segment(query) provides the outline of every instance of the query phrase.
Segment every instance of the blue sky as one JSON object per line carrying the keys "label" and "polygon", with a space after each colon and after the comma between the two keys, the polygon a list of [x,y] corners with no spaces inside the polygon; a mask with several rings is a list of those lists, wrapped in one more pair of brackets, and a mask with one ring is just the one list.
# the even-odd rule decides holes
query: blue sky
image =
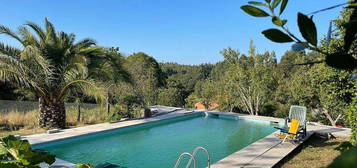
{"label": "blue sky", "polygon": [[[59,1],[49,0],[1,0],[0,11],[0,24],[7,26],[14,29],[26,21],[32,21],[42,25],[44,18],[48,17],[58,30],[75,33],[78,39],[89,37],[95,39],[101,46],[118,46],[122,52],[129,54],[142,51],[152,56],[160,62],[176,62],[184,64],[214,63],[223,59],[219,52],[224,48],[229,47],[239,49],[242,53],[246,53],[249,45],[249,40],[254,40],[258,52],[275,51],[279,59],[284,52],[290,48],[291,44],[278,44],[265,39],[260,32],[265,29],[274,27],[268,18],[252,18],[239,9],[241,5],[246,4],[249,0],[63,0]],[[347,0],[290,0],[285,13],[283,17],[289,20],[287,24],[289,29],[297,34],[296,16],[297,12],[308,13],[330,6],[345,2]],[[318,14],[314,17],[320,38],[327,33],[329,21],[339,15],[341,7]],[[19,45],[1,34],[0,41],[13,45]]]}

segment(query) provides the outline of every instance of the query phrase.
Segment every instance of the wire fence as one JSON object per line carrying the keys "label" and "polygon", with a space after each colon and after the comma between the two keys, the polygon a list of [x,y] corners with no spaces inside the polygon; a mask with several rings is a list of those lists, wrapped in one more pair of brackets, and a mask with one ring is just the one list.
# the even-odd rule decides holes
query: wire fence
{"label": "wire fence", "polygon": [[[30,111],[37,110],[39,106],[39,103],[35,101],[23,101],[5,100],[0,100],[0,113],[18,112],[25,113]],[[93,109],[98,107],[99,105],[97,104],[81,103],[81,108],[84,109]],[[66,103],[66,108],[76,107],[78,105],[75,103]]]}

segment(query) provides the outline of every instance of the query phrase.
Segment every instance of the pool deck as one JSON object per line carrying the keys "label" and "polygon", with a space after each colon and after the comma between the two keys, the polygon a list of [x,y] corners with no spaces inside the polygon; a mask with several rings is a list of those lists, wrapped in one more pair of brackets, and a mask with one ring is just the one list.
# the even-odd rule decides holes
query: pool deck
{"label": "pool deck", "polygon": [[[273,133],[234,153],[219,161],[210,167],[215,168],[222,168],[245,167],[272,167],[300,145],[314,133],[325,134],[331,134],[336,137],[348,137],[352,134],[350,129],[330,127],[330,126],[319,125],[314,123],[307,124],[307,135],[302,142],[297,143],[289,141],[285,141],[284,143],[279,139]],[[169,119],[201,112],[203,111],[194,111],[176,110],[173,112],[150,118],[131,120],[113,123],[106,123],[61,130],[60,132],[51,134],[45,133],[25,136],[21,137],[28,140],[32,144],[39,144],[84,135],[104,131],[151,122]],[[209,113],[213,113],[223,115],[236,116],[242,118],[279,122],[283,122],[284,120],[280,118],[257,116],[234,113],[209,111]],[[66,165],[67,167],[74,168],[74,164],[58,159],[57,159],[54,165]],[[41,167],[46,167],[45,165]]]}
{"label": "pool deck", "polygon": [[[337,128],[329,126],[321,125],[314,123],[307,123],[307,136],[303,140],[299,142],[285,141],[284,143],[274,135],[277,131],[265,137],[242,149],[224,158],[210,167],[213,168],[224,168],[247,167],[272,167],[278,163],[283,159],[290,153],[299,146],[311,136],[315,133],[320,134],[331,134],[336,137],[349,137],[351,134],[351,130],[344,128]],[[229,115],[238,116],[241,118],[247,118],[252,119],[278,122],[283,122],[283,119],[270,117],[247,115],[243,114],[231,113],[224,113],[225,115]],[[214,112],[213,113],[221,114],[223,113]]]}

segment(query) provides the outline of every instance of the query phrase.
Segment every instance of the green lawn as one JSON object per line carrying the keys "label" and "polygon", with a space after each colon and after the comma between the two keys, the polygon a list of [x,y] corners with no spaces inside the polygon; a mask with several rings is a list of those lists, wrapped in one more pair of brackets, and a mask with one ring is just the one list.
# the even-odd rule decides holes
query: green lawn
{"label": "green lawn", "polygon": [[335,158],[340,154],[340,151],[334,149],[342,142],[347,140],[349,139],[336,138],[338,139],[332,139],[328,140],[317,136],[315,135],[309,139],[303,146],[302,150],[300,151],[296,151],[291,157],[287,159],[289,161],[285,162],[282,166],[280,165],[276,167],[289,168],[319,168],[328,166],[333,160]]}

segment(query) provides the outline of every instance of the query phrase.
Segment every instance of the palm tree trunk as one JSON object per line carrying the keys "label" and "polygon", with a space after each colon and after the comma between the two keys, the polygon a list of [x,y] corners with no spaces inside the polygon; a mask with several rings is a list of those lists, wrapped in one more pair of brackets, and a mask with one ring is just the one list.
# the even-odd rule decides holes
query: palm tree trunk
{"label": "palm tree trunk", "polygon": [[41,127],[54,128],[65,128],[66,122],[65,104],[64,101],[55,102],[51,104],[47,103],[41,98],[39,100],[39,109],[40,113],[39,118],[39,122]]}

